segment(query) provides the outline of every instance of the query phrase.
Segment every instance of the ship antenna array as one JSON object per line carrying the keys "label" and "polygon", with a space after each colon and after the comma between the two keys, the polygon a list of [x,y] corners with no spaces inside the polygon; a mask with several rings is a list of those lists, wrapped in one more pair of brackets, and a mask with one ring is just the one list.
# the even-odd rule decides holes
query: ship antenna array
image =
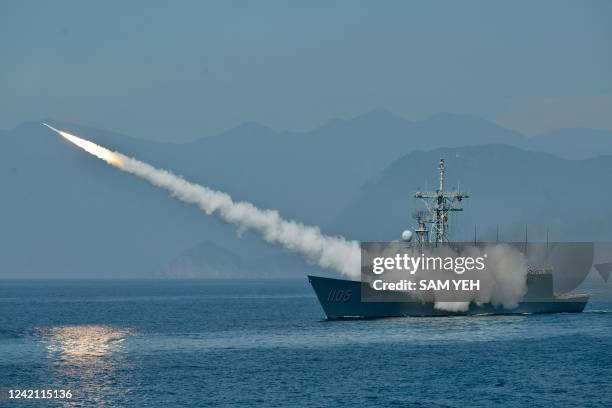
{"label": "ship antenna array", "polygon": [[[439,162],[439,188],[434,191],[418,191],[414,193],[414,197],[420,199],[424,202],[426,210],[417,212],[412,216],[417,220],[418,226],[416,233],[418,242],[423,243],[443,244],[448,241],[448,220],[450,212],[459,211],[463,211],[461,204],[462,200],[469,197],[469,193],[456,190],[449,191],[445,191],[445,161],[442,157]],[[431,232],[427,228],[427,224],[431,224]]]}

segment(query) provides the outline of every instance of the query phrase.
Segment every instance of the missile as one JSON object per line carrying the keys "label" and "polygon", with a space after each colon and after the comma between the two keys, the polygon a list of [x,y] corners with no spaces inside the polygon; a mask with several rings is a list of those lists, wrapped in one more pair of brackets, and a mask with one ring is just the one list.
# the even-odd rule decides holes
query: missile
{"label": "missile", "polygon": [[44,122],[41,122],[41,124],[58,133],[59,134],[61,134],[59,130]]}

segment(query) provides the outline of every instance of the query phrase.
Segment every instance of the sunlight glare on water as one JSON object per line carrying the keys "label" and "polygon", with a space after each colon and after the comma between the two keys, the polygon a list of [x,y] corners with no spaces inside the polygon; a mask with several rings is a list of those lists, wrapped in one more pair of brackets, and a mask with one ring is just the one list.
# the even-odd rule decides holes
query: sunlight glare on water
{"label": "sunlight glare on water", "polygon": [[128,329],[116,329],[108,326],[100,325],[83,325],[81,326],[62,326],[47,328],[41,330],[42,337],[45,342],[49,354],[62,358],[69,361],[79,361],[86,362],[89,360],[95,361],[95,357],[102,357],[107,356],[122,349],[122,344],[126,337],[132,334]]}

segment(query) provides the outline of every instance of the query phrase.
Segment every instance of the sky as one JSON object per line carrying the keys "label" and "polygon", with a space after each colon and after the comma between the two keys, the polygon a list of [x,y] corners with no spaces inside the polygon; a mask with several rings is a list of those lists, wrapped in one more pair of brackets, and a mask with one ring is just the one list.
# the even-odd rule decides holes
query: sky
{"label": "sky", "polygon": [[383,108],[410,119],[422,119],[440,111],[476,115],[531,135],[566,127],[612,128],[612,2],[608,1],[300,1],[115,1],[93,2],[69,1],[4,1],[0,2],[0,128],[9,129],[26,120],[53,119],[109,129],[145,139],[180,142],[215,134],[245,122],[258,122],[278,130],[306,130],[336,118],[348,118]]}

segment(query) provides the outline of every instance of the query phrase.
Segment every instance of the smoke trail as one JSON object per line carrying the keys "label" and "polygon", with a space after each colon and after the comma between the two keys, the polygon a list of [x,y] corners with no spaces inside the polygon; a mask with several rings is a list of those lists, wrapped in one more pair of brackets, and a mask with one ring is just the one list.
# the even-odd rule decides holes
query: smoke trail
{"label": "smoke trail", "polygon": [[48,127],[79,147],[109,164],[143,179],[155,186],[165,189],[174,197],[197,206],[208,214],[215,214],[225,221],[235,224],[242,230],[252,230],[258,232],[267,242],[281,245],[291,251],[300,253],[310,262],[325,268],[333,269],[352,278],[358,278],[360,274],[360,250],[358,241],[349,241],[342,237],[333,237],[322,234],[319,228],[283,219],[277,211],[260,209],[247,202],[235,202],[228,194],[192,183],[166,170],[156,168],[148,164],[103,147],[91,142],[44,124]]}

